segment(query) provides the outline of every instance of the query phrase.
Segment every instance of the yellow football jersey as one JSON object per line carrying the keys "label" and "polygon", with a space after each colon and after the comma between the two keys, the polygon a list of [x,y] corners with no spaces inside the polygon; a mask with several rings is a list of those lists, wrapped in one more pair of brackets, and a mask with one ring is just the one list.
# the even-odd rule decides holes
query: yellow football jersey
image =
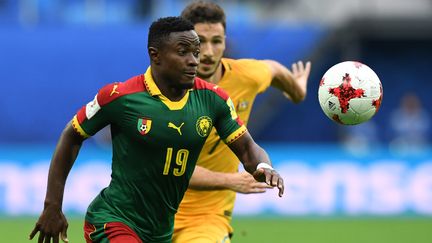
{"label": "yellow football jersey", "polygon": [[[243,122],[247,124],[256,95],[264,91],[270,86],[272,77],[270,67],[265,62],[251,59],[242,59],[236,60],[224,58],[221,60],[225,70],[222,78],[217,85],[226,91],[234,102],[238,114]],[[203,223],[200,219],[209,220],[209,217],[217,217],[219,222],[232,231],[230,224],[236,193],[230,190],[201,191],[188,189],[180,205],[175,222],[175,230]],[[210,170],[220,172],[229,172],[233,173],[238,171],[239,161],[237,157],[223,141],[219,137],[214,128],[212,132],[208,137],[199,157],[197,164]]]}

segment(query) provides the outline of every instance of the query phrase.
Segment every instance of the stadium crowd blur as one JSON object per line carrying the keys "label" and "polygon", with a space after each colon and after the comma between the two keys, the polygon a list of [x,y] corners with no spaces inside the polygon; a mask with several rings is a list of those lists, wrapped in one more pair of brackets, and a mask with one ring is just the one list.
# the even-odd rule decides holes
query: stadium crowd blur
{"label": "stadium crowd blur", "polygon": [[[250,130],[259,141],[299,143],[322,143],[342,141],[349,146],[370,148],[377,144],[387,144],[399,151],[402,145],[410,152],[412,147],[423,148],[430,143],[432,135],[431,118],[432,110],[432,80],[430,72],[432,61],[432,1],[422,0],[352,0],[348,1],[326,0],[279,0],[265,1],[227,0],[218,2],[226,9],[229,25],[228,30],[230,55],[234,57],[261,58],[271,58],[288,65],[298,59],[313,61],[307,100],[295,107],[276,92],[269,92],[259,97],[252,115],[259,117],[250,123]],[[65,1],[33,0],[0,0],[0,54],[1,92],[0,105],[3,117],[0,123],[0,143],[53,142],[62,129],[61,125],[78,109],[77,105],[90,100],[97,87],[145,71],[146,35],[149,22],[161,16],[178,15],[189,0],[126,0],[122,1],[104,0],[75,0]],[[342,127],[328,120],[319,107],[317,96],[318,83],[323,73],[331,66],[343,60],[358,60],[373,68],[381,79],[384,89],[383,105],[377,115],[368,123],[354,127]]]}

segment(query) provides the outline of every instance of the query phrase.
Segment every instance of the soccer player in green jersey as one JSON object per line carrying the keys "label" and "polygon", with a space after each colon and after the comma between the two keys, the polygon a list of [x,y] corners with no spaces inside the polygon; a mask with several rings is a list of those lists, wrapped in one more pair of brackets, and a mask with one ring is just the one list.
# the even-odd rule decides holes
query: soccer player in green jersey
{"label": "soccer player in green jersey", "polygon": [[186,190],[200,152],[204,143],[214,126],[223,140],[234,152],[243,163],[246,170],[254,176],[256,180],[278,188],[281,197],[284,189],[283,180],[273,168],[266,152],[255,143],[239,118],[228,95],[217,86],[206,82],[196,77],[199,60],[200,42],[192,23],[179,17],[167,17],[155,21],[150,27],[148,39],[148,51],[151,65],[144,74],[133,77],[124,82],[110,84],[102,88],[91,102],[81,108],[64,130],[60,138],[52,159],[48,177],[47,192],[43,211],[30,235],[31,240],[39,232],[38,243],[67,241],[66,233],[68,224],[62,210],[63,193],[67,176],[78,154],[83,141],[107,125],[111,126],[113,149],[111,182],[93,201],[88,208],[84,228],[86,242],[106,242],[125,243],[148,242],[170,242],[173,231],[174,216]]}

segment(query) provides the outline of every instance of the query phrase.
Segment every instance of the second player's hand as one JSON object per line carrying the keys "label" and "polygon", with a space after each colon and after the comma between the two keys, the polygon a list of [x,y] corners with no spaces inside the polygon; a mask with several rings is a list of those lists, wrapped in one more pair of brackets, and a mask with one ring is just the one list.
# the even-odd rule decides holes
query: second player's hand
{"label": "second player's hand", "polygon": [[282,196],[284,192],[284,183],[282,178],[276,170],[269,169],[265,168],[259,168],[253,173],[253,177],[258,181],[260,182],[264,182],[268,185],[272,187],[277,187],[279,190],[279,197],[283,197]]}
{"label": "second player's hand", "polygon": [[[304,92],[306,92],[307,88],[308,79],[310,74],[311,67],[311,63],[309,60],[305,65],[302,61],[298,61],[298,62],[292,64],[292,67],[291,72],[293,77],[295,81]],[[287,92],[283,92],[283,95],[290,100],[292,100],[292,97]]]}
{"label": "second player's hand", "polygon": [[292,66],[292,72],[293,76],[297,82],[297,83],[303,87],[306,87],[311,68],[311,62],[309,61],[304,65],[302,61],[298,61],[297,63],[293,63]]}
{"label": "second player's hand", "polygon": [[232,173],[229,179],[230,181],[230,189],[237,192],[245,194],[258,193],[264,193],[268,188],[272,188],[272,186],[270,186],[263,182],[259,182],[255,180],[255,179],[252,175],[247,172],[241,172],[237,173]]}

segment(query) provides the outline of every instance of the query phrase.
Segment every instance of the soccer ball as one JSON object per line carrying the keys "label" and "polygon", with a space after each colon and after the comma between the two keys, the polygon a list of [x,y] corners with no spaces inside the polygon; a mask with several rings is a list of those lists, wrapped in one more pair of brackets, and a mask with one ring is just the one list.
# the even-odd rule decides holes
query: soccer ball
{"label": "soccer ball", "polygon": [[345,61],[332,66],[323,76],[321,80],[318,92],[319,102],[322,109],[327,116],[332,120],[340,124],[347,125],[354,125],[362,123],[372,118],[378,111],[382,101],[383,91],[381,83],[378,77],[374,71],[366,65],[355,61]]}

